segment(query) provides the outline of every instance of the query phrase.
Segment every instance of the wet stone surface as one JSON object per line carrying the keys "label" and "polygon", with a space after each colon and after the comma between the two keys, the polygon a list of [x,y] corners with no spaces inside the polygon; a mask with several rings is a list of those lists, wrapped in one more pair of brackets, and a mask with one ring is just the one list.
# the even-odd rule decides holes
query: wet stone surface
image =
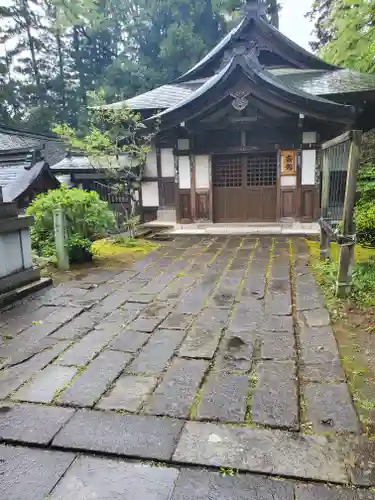
{"label": "wet stone surface", "polygon": [[[6,443],[47,447],[116,455],[138,459],[169,461],[194,465],[226,467],[265,474],[339,483],[351,482],[367,488],[375,484],[373,443],[363,438],[351,446],[344,436],[357,437],[361,431],[345,380],[336,343],[322,297],[307,264],[307,248],[304,240],[266,237],[191,237],[162,243],[155,251],[125,268],[114,270],[96,269],[80,280],[73,280],[41,292],[6,309],[0,314],[0,438]],[[35,496],[31,487],[23,498],[16,487],[11,494],[9,487],[12,473],[0,474],[0,498],[42,500],[38,484],[43,484],[43,493],[56,500],[74,497],[85,500],[94,494],[102,499],[137,498],[155,500],[224,499],[287,500],[313,500],[336,491],[294,486],[287,482],[249,476],[233,476],[187,469],[183,474],[173,468],[139,468],[107,459],[79,458],[55,489],[55,485],[75,456],[54,451],[31,450],[29,462],[13,451],[9,463],[28,481],[35,466]],[[39,477],[38,459],[42,465],[51,452],[53,457],[45,478]],[[353,492],[353,499],[371,499],[370,491]],[[296,290],[296,311],[290,310]],[[338,489],[343,499],[350,490]],[[306,423],[312,435],[303,435]]]}

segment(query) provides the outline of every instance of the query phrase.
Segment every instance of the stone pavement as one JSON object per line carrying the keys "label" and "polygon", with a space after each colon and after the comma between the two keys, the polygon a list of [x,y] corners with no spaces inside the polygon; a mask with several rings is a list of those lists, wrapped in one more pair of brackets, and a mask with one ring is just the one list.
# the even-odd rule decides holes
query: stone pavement
{"label": "stone pavement", "polygon": [[[307,248],[303,239],[240,237],[191,237],[177,237],[125,270],[98,270],[78,281],[72,281],[44,291],[1,312],[0,379],[0,498],[6,500],[71,499],[109,499],[126,498],[187,500],[191,498],[268,500],[375,499],[370,487],[375,485],[375,442],[366,440],[352,403],[329,318],[319,291],[307,266]],[[350,488],[317,485],[316,481],[346,485]],[[224,478],[217,471],[221,468],[228,469]]]}

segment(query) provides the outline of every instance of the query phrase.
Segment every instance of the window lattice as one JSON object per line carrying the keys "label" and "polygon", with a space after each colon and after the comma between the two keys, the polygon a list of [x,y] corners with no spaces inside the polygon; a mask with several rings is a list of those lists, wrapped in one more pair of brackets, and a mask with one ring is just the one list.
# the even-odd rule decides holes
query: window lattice
{"label": "window lattice", "polygon": [[228,157],[218,158],[215,163],[214,174],[214,187],[242,187],[242,170],[241,159],[238,155],[237,157]]}
{"label": "window lattice", "polygon": [[271,156],[249,156],[247,159],[247,186],[272,186],[276,185],[277,181],[277,159],[275,154]]}

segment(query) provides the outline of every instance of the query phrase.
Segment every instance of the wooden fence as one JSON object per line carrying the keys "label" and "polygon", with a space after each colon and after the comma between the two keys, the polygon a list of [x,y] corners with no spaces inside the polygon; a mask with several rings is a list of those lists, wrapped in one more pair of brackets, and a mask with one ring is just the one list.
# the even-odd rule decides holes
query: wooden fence
{"label": "wooden fence", "polygon": [[346,297],[350,293],[356,236],[354,217],[354,207],[356,198],[357,174],[359,165],[362,133],[356,129],[345,133],[322,145],[322,192],[320,225],[321,229],[320,255],[322,260],[330,259],[330,241],[336,241],[340,247],[339,264],[336,288],[336,294],[340,297]]}

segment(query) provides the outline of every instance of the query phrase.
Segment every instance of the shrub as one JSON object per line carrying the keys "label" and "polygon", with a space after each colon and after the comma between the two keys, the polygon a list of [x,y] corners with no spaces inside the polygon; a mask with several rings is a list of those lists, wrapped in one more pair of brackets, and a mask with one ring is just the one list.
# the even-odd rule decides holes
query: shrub
{"label": "shrub", "polygon": [[356,228],[359,241],[364,244],[368,245],[375,246],[375,201],[372,199],[363,198],[357,203],[355,211]]}
{"label": "shrub", "polygon": [[[352,284],[350,298],[357,306],[364,307],[373,306],[375,303],[375,261],[371,260],[367,262],[360,262],[354,266]],[[314,268],[317,274],[319,283],[326,292],[332,297],[335,293],[338,270],[338,263],[328,261],[324,262],[315,263]]]}
{"label": "shrub", "polygon": [[87,192],[76,188],[70,189],[62,185],[62,187],[37,196],[28,208],[26,214],[34,216],[35,222],[31,229],[31,239],[34,250],[43,257],[54,257],[56,252],[54,240],[53,211],[57,208],[62,208],[66,215],[67,221],[69,257],[72,262],[81,262],[84,255],[86,261],[92,255],[90,249],[92,241],[106,235],[109,230],[115,227],[115,218],[107,203],[101,200],[96,192]]}

